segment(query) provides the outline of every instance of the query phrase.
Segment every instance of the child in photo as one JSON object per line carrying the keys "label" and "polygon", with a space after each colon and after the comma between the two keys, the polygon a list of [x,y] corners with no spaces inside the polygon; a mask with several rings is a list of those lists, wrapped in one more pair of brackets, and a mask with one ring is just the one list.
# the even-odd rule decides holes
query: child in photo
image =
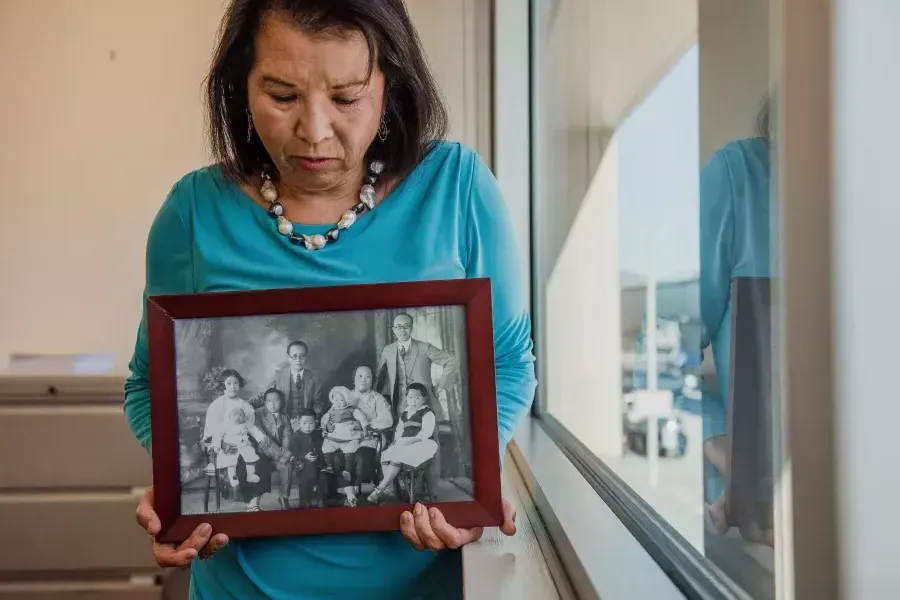
{"label": "child in photo", "polygon": [[402,465],[417,467],[433,457],[438,449],[438,445],[432,438],[435,431],[436,421],[434,413],[427,405],[428,392],[425,386],[418,382],[408,385],[406,400],[406,409],[399,415],[394,442],[382,452],[383,479],[367,499],[371,503],[377,503],[387,493],[388,487],[399,473]]}
{"label": "child in photo", "polygon": [[250,440],[251,436],[259,442],[266,438],[255,424],[255,415],[253,407],[238,395],[245,382],[238,372],[232,369],[226,369],[220,376],[222,394],[211,403],[207,411],[203,439],[209,441],[211,448],[215,454],[215,465],[208,465],[206,470],[213,472],[217,469],[226,469],[230,483],[234,488],[240,484],[235,471],[240,457],[246,464],[246,481],[251,484],[260,482],[255,466],[259,458]]}
{"label": "child in photo", "polygon": [[250,483],[260,483],[260,478],[256,471],[256,467],[259,457],[251,441],[251,437],[259,443],[264,443],[265,436],[255,423],[255,415],[252,411],[248,413],[243,407],[234,407],[229,414],[229,418],[218,439],[213,438],[213,448],[222,448],[218,455],[217,468],[225,467],[232,487],[237,487],[239,483],[236,473],[236,469],[239,456],[243,458],[246,466],[246,480]]}
{"label": "child in photo", "polygon": [[[284,394],[276,388],[269,388],[264,393],[264,406],[256,410],[256,422],[267,438],[259,447],[262,452],[272,463],[279,476],[279,490],[278,504],[283,509],[290,508],[291,473],[293,457],[289,448],[293,431],[290,420],[284,412],[285,400]],[[272,469],[267,464],[265,468]]]}
{"label": "child in photo", "polygon": [[293,433],[290,439],[289,450],[295,461],[294,469],[298,473],[299,491],[299,507],[323,507],[327,496],[328,486],[327,474],[324,470],[325,463],[322,448],[323,443],[321,432],[316,429],[316,413],[311,409],[303,409],[298,416],[298,428]]}
{"label": "child in photo", "polygon": [[[368,424],[368,420],[363,412],[352,405],[352,397],[349,389],[342,386],[335,386],[329,393],[331,408],[322,418],[321,424],[325,437],[322,448],[328,469],[341,476],[339,486],[343,488],[351,488],[355,486],[355,453],[364,435],[364,431]],[[355,494],[347,496],[347,505],[352,506],[356,504]]]}

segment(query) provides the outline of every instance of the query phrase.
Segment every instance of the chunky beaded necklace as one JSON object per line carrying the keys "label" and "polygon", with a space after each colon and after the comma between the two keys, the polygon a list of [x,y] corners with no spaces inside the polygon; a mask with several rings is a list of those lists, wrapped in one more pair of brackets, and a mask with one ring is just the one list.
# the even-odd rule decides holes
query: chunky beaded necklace
{"label": "chunky beaded necklace", "polygon": [[268,214],[276,220],[277,231],[288,238],[292,243],[305,246],[307,250],[318,250],[323,248],[330,242],[337,242],[341,231],[349,228],[355,223],[359,215],[368,210],[373,210],[375,203],[375,184],[385,165],[382,161],[376,160],[369,165],[368,172],[361,187],[359,197],[360,201],[354,208],[344,212],[339,221],[324,234],[302,235],[294,234],[293,225],[287,218],[283,216],[284,208],[278,201],[278,190],[272,179],[272,173],[270,169],[264,169],[261,176],[263,181],[260,189],[264,199],[269,202]]}

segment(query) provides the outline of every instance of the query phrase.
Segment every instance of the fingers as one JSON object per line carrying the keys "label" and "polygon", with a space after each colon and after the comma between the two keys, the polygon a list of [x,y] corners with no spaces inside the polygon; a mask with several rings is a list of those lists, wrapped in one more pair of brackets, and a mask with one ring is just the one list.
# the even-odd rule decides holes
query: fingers
{"label": "fingers", "polygon": [[473,542],[481,538],[483,534],[483,528],[463,529],[457,528],[447,523],[441,511],[436,508],[430,508],[429,512],[431,528],[435,534],[443,543],[447,548],[456,549]]}
{"label": "fingers", "polygon": [[208,544],[200,551],[199,555],[202,560],[206,560],[227,544],[229,540],[226,534],[215,534]]}
{"label": "fingers", "polygon": [[413,515],[410,512],[406,511],[401,514],[401,532],[411,545],[419,551],[422,551],[426,548],[419,538],[415,527]]}
{"label": "fingers", "polygon": [[502,533],[508,536],[513,536],[516,532],[516,527],[515,523],[517,515],[517,512],[514,506],[507,500],[503,499],[502,505],[503,509],[504,521],[500,528]]}
{"label": "fingers", "polygon": [[432,528],[429,512],[421,503],[416,503],[413,513],[415,529],[419,539],[426,548],[437,551],[445,548],[445,544],[435,533]]}
{"label": "fingers", "polygon": [[177,549],[172,544],[160,544],[154,541],[153,544],[153,551],[157,564],[161,567],[181,567],[186,566],[198,555],[197,550],[193,548]]}
{"label": "fingers", "polygon": [[159,533],[161,526],[159,519],[153,507],[154,497],[154,491],[152,486],[146,489],[140,502],[136,510],[136,519],[140,526],[148,532],[152,537]]}

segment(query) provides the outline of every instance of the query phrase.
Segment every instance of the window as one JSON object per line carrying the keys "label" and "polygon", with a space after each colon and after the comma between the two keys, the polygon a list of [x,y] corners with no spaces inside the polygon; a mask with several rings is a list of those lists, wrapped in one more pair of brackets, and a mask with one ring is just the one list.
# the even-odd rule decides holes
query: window
{"label": "window", "polygon": [[656,533],[643,538],[650,554],[686,556],[722,598],[740,592],[759,599],[775,598],[775,451],[779,430],[776,357],[777,326],[771,292],[777,243],[774,170],[770,169],[771,97],[777,77],[770,69],[769,2],[535,0],[532,4],[532,234],[534,310],[540,389],[536,412],[545,428],[603,481],[607,503],[643,509],[628,526]]}

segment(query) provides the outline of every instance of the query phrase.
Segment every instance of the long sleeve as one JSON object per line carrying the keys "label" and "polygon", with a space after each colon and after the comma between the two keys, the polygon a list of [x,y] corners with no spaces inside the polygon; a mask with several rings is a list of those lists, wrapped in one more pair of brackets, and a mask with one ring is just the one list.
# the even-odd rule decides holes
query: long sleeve
{"label": "long sleeve", "polygon": [[699,202],[700,234],[700,298],[704,348],[716,336],[730,301],[730,290],[733,259],[734,227],[734,213],[733,194],[729,167],[724,153],[717,152],[700,174]]}
{"label": "long sleeve", "polygon": [[175,185],[158,212],[150,228],[146,247],[145,266],[145,285],[143,295],[143,313],[138,329],[134,352],[129,365],[130,374],[125,384],[125,394],[124,409],[129,427],[141,445],[149,452],[151,444],[150,393],[146,305],[148,296],[164,294],[188,293],[193,291],[192,252],[190,228],[181,208],[183,191],[180,183]]}
{"label": "long sleeve", "polygon": [[432,363],[439,364],[442,368],[442,375],[439,384],[439,388],[446,390],[455,382],[459,370],[457,358],[452,354],[429,343],[425,344],[427,355]]}
{"label": "long sleeve", "polygon": [[370,424],[373,429],[382,430],[390,428],[393,424],[393,417],[391,413],[391,409],[383,395],[373,391],[371,394],[373,394],[375,409],[375,415]]}
{"label": "long sleeve", "polygon": [[491,281],[499,432],[501,456],[517,428],[527,415],[533,402],[536,384],[531,326],[520,262],[508,207],[503,199],[497,182],[490,171],[477,154],[473,153],[473,166],[467,224],[465,233],[468,252],[466,272],[469,278],[489,277]]}
{"label": "long sleeve", "polygon": [[[734,229],[734,202],[730,169],[724,152],[717,152],[701,172],[699,200],[700,231],[700,304],[703,329],[703,347],[708,346],[717,336],[729,304],[733,263]],[[727,429],[727,415],[724,400],[719,393],[712,393],[704,388],[702,401],[703,411],[703,440],[724,435]],[[728,373],[717,373],[723,382]],[[729,351],[729,349],[713,348],[714,352]]]}
{"label": "long sleeve", "polygon": [[364,412],[357,408],[358,409],[354,409],[353,414],[354,418],[365,428],[370,424]]}
{"label": "long sleeve", "polygon": [[435,417],[434,413],[429,411],[422,417],[422,426],[420,431],[416,437],[423,440],[431,438],[434,432],[435,426]]}

